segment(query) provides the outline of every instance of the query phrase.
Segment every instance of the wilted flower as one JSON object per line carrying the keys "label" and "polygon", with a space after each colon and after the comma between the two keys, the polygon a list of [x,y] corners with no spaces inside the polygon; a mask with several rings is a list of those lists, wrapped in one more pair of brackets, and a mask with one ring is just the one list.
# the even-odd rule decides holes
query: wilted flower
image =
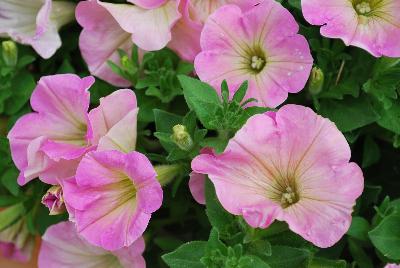
{"label": "wilted flower", "polygon": [[69,268],[76,267],[119,268],[146,268],[145,259],[142,256],[145,246],[143,238],[141,236],[129,246],[116,251],[107,251],[101,248],[92,245],[86,242],[76,231],[74,224],[70,222],[62,222],[49,227],[43,237],[39,255],[38,264],[38,268]]}
{"label": "wilted flower", "polygon": [[351,0],[347,1],[339,0],[301,0],[303,14],[306,20],[313,25],[322,25],[321,30],[321,34],[326,37],[339,38],[343,40],[346,45],[351,45],[363,48],[376,57],[384,56],[395,57],[400,57],[400,42],[396,37],[400,35],[400,6],[398,0],[371,1],[373,0]]}
{"label": "wilted flower", "polygon": [[87,153],[78,166],[75,178],[67,179],[63,181],[64,198],[72,220],[76,223],[78,233],[84,237],[90,243],[108,250],[114,250],[129,246],[142,235],[147,226],[152,213],[161,206],[163,196],[161,187],[156,178],[156,173],[149,160],[142,154],[137,152],[125,153],[113,150]]}
{"label": "wilted flower", "polygon": [[254,98],[258,100],[257,106],[275,107],[285,101],[289,93],[296,93],[303,89],[309,76],[313,61],[307,41],[303,36],[297,34],[299,27],[291,14],[277,2],[272,0],[267,0],[245,12],[235,5],[226,5],[220,8],[209,17],[202,32],[200,40],[202,51],[195,59],[195,69],[201,80],[209,83],[219,90],[222,81],[227,80],[230,89],[238,88],[243,81],[249,80],[249,87],[245,99]]}
{"label": "wilted flower", "polygon": [[48,189],[46,193],[42,198],[41,203],[46,206],[49,210],[49,215],[56,215],[64,213],[66,210],[63,197],[62,187],[59,185],[55,185]]}
{"label": "wilted flower", "polygon": [[7,36],[20,43],[30,45],[35,49],[38,54],[44,58],[50,58],[61,45],[61,40],[58,32],[59,28],[66,24],[74,19],[74,10],[75,6],[73,3],[65,1],[39,0],[31,0],[27,1],[15,0],[2,0],[0,7],[0,36]]}
{"label": "wilted flower", "polygon": [[350,226],[352,209],[356,199],[361,195],[363,188],[363,175],[359,166],[353,162],[349,163],[351,152],[346,140],[342,134],[331,121],[315,114],[310,108],[294,105],[285,105],[278,111],[252,116],[229,142],[228,146],[222,154],[201,154],[192,161],[193,172],[207,174],[215,187],[217,196],[224,208],[232,214],[242,215],[248,224],[255,228],[267,228],[275,219],[287,222],[291,230],[317,246],[325,248],[333,245],[344,235]]}

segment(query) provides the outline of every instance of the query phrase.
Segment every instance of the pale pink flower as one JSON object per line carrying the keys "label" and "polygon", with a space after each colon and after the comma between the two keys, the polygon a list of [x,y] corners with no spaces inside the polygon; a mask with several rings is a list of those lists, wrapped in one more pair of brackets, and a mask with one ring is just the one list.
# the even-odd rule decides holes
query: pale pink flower
{"label": "pale pink flower", "polygon": [[319,247],[329,247],[336,243],[347,231],[352,219],[351,215],[355,201],[361,194],[363,189],[363,175],[359,165],[349,161],[351,153],[345,138],[332,122],[316,114],[310,108],[294,105],[285,105],[278,111],[253,116],[231,140],[223,153],[219,155],[201,154],[192,161],[193,172],[207,174],[215,187],[217,196],[223,207],[232,214],[242,215],[248,224],[255,228],[266,228],[275,220],[287,222],[291,230]]}
{"label": "pale pink flower", "polygon": [[322,35],[326,37],[342,39],[346,45],[353,45],[364,49],[376,57],[384,56],[395,57],[400,57],[400,18],[399,14],[400,10],[400,2],[396,0],[373,1],[369,0],[301,0],[303,14],[305,18],[310,24],[317,25],[322,25],[320,30]]}
{"label": "pale pink flower", "polygon": [[398,264],[388,264],[383,268],[400,268],[400,265]]}
{"label": "pale pink flower", "polygon": [[48,228],[42,238],[42,242],[39,254],[38,263],[38,268],[75,268],[79,267],[86,268],[92,267],[101,268],[146,268],[145,259],[142,256],[145,246],[143,238],[141,236],[128,247],[115,251],[107,251],[101,248],[92,245],[88,243],[77,233],[73,223],[69,222],[61,222]]}
{"label": "pale pink flower", "polygon": [[187,61],[192,62],[197,54],[201,52],[200,43],[200,35],[203,28],[204,24],[208,17],[210,15],[217,9],[222,6],[228,4],[235,4],[241,7],[243,11],[248,10],[260,2],[260,0],[186,0],[181,0],[179,9],[182,14],[182,18],[176,23],[172,30],[172,39],[168,45],[168,47],[175,51],[181,58]]}
{"label": "pale pink flower", "polygon": [[72,220],[76,223],[78,233],[92,244],[108,250],[114,250],[129,246],[142,235],[146,228],[152,213],[161,207],[163,195],[161,187],[156,178],[156,173],[149,160],[142,154],[137,152],[125,153],[114,150],[88,152],[78,166],[75,177],[63,181],[64,198]]}
{"label": "pale pink flower", "polygon": [[291,14],[277,2],[272,0],[265,0],[260,4],[245,12],[235,5],[225,5],[214,12],[208,19],[202,32],[200,41],[202,52],[195,58],[195,69],[201,80],[211,84],[219,91],[222,80],[226,80],[233,91],[245,80],[249,80],[249,87],[246,98],[254,98],[259,101],[253,105],[275,107],[284,102],[289,93],[296,93],[302,90],[309,76],[313,61],[307,41],[303,36],[297,34],[299,27]]}
{"label": "pale pink flower", "polygon": [[80,160],[85,153],[96,148],[101,149],[106,148],[126,150],[133,150],[136,139],[136,116],[138,111],[134,93],[127,89],[117,91],[101,100],[99,107],[94,109],[88,114],[90,98],[88,89],[95,82],[93,77],[80,78],[71,74],[63,74],[43,77],[39,81],[31,97],[31,106],[35,112],[25,115],[18,120],[8,134],[13,160],[20,172],[18,183],[22,185],[37,177],[48,184],[59,184],[58,180],[73,176]]}
{"label": "pale pink flower", "polygon": [[29,232],[27,228],[25,220],[21,219],[16,222],[10,226],[0,232],[0,254],[5,258],[21,262],[28,262],[31,258],[34,247],[35,241],[33,236]]}
{"label": "pale pink flower", "polygon": [[31,97],[31,107],[35,112],[24,115],[18,120],[8,134],[12,157],[17,168],[21,171],[17,182],[22,185],[37,177],[46,183],[57,184],[57,179],[73,176],[77,164],[81,156],[90,149],[89,142],[92,132],[88,125],[88,117],[87,112],[90,100],[88,89],[95,82],[93,77],[80,78],[72,73],[41,77]]}
{"label": "pale pink flower", "polygon": [[181,14],[178,9],[180,0],[156,1],[130,0],[137,5],[127,4],[115,4],[104,2],[96,1],[102,6],[113,16],[123,30],[131,34],[132,41],[140,48],[147,51],[159,50],[165,47],[171,39],[171,29],[180,18]]}
{"label": "pale pink flower", "polygon": [[10,37],[17,42],[28,45],[31,45],[40,56],[47,59],[51,57],[61,45],[61,40],[58,32],[59,28],[66,24],[74,19],[74,12],[75,4],[64,1],[40,0],[2,0],[0,3],[0,36]]}
{"label": "pale pink flower", "polygon": [[400,264],[390,263],[389,263],[385,265],[385,268],[400,268]]}
{"label": "pale pink flower", "polygon": [[124,31],[110,13],[95,0],[89,1],[82,1],[77,5],[76,12],[76,18],[78,22],[83,28],[79,38],[79,45],[82,56],[87,64],[89,69],[90,73],[116,86],[129,86],[130,82],[124,79],[112,71],[107,62],[111,61],[117,64],[120,62],[120,57],[118,53],[118,49],[122,49],[128,53],[131,51],[133,44],[130,33]]}

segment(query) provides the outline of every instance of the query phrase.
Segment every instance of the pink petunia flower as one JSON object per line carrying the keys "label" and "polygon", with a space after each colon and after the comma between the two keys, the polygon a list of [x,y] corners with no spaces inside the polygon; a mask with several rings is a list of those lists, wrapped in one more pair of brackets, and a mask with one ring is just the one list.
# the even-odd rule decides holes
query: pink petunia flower
{"label": "pink petunia flower", "polygon": [[326,37],[342,39],[346,45],[353,45],[364,49],[376,57],[384,56],[395,57],[400,57],[400,20],[399,11],[400,13],[400,2],[396,0],[373,1],[369,0],[301,0],[303,14],[306,20],[313,25],[322,25],[320,30],[322,35]]}
{"label": "pink petunia flower", "polygon": [[64,198],[72,220],[76,223],[78,233],[92,244],[108,250],[114,250],[129,246],[142,235],[147,226],[152,213],[161,207],[163,195],[161,187],[156,178],[156,173],[149,160],[142,154],[137,152],[125,153],[113,150],[90,152],[83,158],[78,167],[75,177],[63,181]]}
{"label": "pink petunia flower", "polygon": [[209,15],[211,15],[215,10],[224,5],[229,4],[235,4],[241,7],[243,11],[245,11],[251,8],[260,2],[260,0],[221,0],[217,1],[213,0],[181,0],[179,9],[182,14],[182,18],[178,21],[172,29],[172,38],[168,46],[170,48],[176,52],[181,58],[187,61],[192,62],[201,50],[200,45],[200,35],[204,25]]}
{"label": "pink petunia flower", "polygon": [[17,182],[22,185],[37,177],[46,183],[57,184],[57,179],[72,176],[81,156],[90,149],[89,142],[92,132],[88,125],[88,118],[87,113],[90,99],[88,89],[94,82],[93,77],[80,78],[71,74],[57,75],[41,77],[31,97],[31,107],[35,112],[24,115],[18,120],[8,134],[12,157],[17,168],[21,171]]}
{"label": "pink petunia flower", "polygon": [[107,251],[101,248],[92,245],[88,243],[77,233],[73,223],[69,222],[61,222],[48,228],[42,238],[42,242],[39,254],[38,263],[38,268],[48,268],[55,267],[60,268],[87,267],[144,268],[146,267],[145,261],[142,256],[145,246],[142,236],[128,247],[115,251]]}
{"label": "pink petunia flower", "polygon": [[313,61],[307,41],[303,36],[297,34],[299,27],[291,14],[277,2],[272,0],[267,0],[245,12],[235,5],[225,5],[214,12],[206,22],[200,40],[202,51],[195,59],[195,69],[201,80],[209,83],[219,90],[221,83],[225,78],[232,89],[236,88],[245,80],[249,80],[249,87],[246,98],[254,98],[258,100],[257,106],[275,107],[285,101],[289,93],[296,93],[303,89],[310,73]]}
{"label": "pink petunia flower", "polygon": [[130,0],[137,5],[125,4],[115,4],[98,1],[96,2],[104,7],[115,19],[123,30],[131,34],[132,41],[140,48],[147,51],[159,50],[165,47],[171,39],[171,29],[182,16],[178,10],[180,0],[175,0],[161,1],[155,0],[151,1],[137,0]]}
{"label": "pink petunia flower", "polygon": [[30,261],[34,247],[35,241],[34,237],[30,234],[27,228],[25,219],[21,219],[19,220],[0,232],[0,255],[8,259],[14,260],[20,262],[26,262]]}
{"label": "pink petunia flower", "polygon": [[400,264],[388,264],[383,268],[400,268]]}
{"label": "pink petunia flower", "polygon": [[286,221],[291,230],[319,247],[329,247],[336,243],[346,232],[350,226],[352,209],[356,199],[361,195],[363,188],[363,175],[359,165],[349,161],[351,153],[345,138],[332,122],[316,114],[310,108],[294,105],[285,105],[278,111],[253,116],[231,140],[223,153],[219,155],[201,154],[192,161],[193,172],[208,174],[215,187],[218,198],[224,208],[232,214],[242,215],[248,224],[255,228],[266,228],[275,220]]}
{"label": "pink petunia flower", "polygon": [[51,57],[61,45],[61,40],[57,30],[74,19],[74,14],[75,4],[64,1],[40,0],[31,0],[27,1],[19,0],[2,0],[0,4],[0,37],[9,37],[18,42],[24,44],[31,45],[40,56],[46,59]]}
{"label": "pink petunia flower", "polygon": [[118,64],[121,61],[118,53],[118,49],[125,50],[128,54],[131,51],[133,44],[130,33],[124,31],[117,22],[105,8],[98,4],[96,0],[78,2],[76,10],[76,18],[78,22],[83,28],[79,38],[79,45],[82,56],[87,64],[91,74],[96,76],[116,86],[129,86],[130,82],[124,79],[120,76],[114,73],[108,65],[108,60]]}
{"label": "pink petunia flower", "polygon": [[[120,148],[130,151],[136,140],[136,116],[138,111],[134,94],[130,89],[119,90],[101,100],[98,108],[94,109],[88,114],[89,103],[90,99],[88,89],[94,82],[93,77],[80,78],[71,74],[64,74],[42,77],[39,81],[31,97],[31,106],[35,112],[25,115],[18,120],[8,134],[13,161],[20,171],[18,182],[21,186],[38,176],[44,183],[59,184],[58,180],[73,176],[80,160],[85,153],[96,148]],[[104,110],[104,115],[98,114]]]}

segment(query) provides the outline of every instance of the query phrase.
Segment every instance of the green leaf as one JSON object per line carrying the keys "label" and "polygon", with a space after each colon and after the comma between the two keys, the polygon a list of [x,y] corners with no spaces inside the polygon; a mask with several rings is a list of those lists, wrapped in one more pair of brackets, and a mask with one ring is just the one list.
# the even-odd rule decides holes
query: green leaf
{"label": "green leaf", "polygon": [[239,263],[239,267],[244,268],[270,268],[271,266],[269,265],[260,258],[256,256],[252,255],[247,255],[240,258]]}
{"label": "green leaf", "polygon": [[21,202],[5,209],[1,211],[0,212],[0,231],[2,231],[3,230],[16,221],[25,213],[25,209]]}
{"label": "green leaf", "polygon": [[367,136],[364,142],[363,153],[362,167],[365,168],[370,166],[374,164],[379,161],[381,155],[380,154],[380,149],[376,142],[375,143],[374,139],[369,136]]}
{"label": "green leaf", "polygon": [[308,267],[309,268],[346,268],[347,266],[347,265],[346,261],[342,260],[332,260],[324,258],[320,258],[316,257],[312,259],[312,260]]}
{"label": "green leaf", "polygon": [[175,149],[177,149],[177,146],[170,140],[170,136],[172,133],[172,128],[177,124],[183,123],[182,122],[182,117],[177,115],[160,110],[156,109],[153,110],[154,115],[156,128],[157,132],[156,136],[160,141],[163,147],[169,152]]}
{"label": "green leaf", "polygon": [[393,105],[388,109],[382,109],[379,113],[381,117],[377,122],[380,126],[393,132],[397,134],[400,134],[400,101],[393,102]]}
{"label": "green leaf", "polygon": [[272,246],[272,256],[264,258],[266,261],[270,266],[272,268],[297,267],[296,268],[308,267],[309,261],[310,263],[311,254],[308,250],[290,247],[288,246]]}
{"label": "green leaf", "polygon": [[213,118],[217,110],[220,105],[220,100],[215,90],[211,86],[196,79],[185,76],[180,75],[178,77],[183,89],[184,96],[187,103],[190,108],[195,111],[197,116],[201,122],[206,128],[210,129],[214,129],[210,122]]}
{"label": "green leaf", "polygon": [[325,100],[321,101],[321,108],[319,112],[322,116],[327,117],[335,123],[339,129],[343,132],[351,131],[356,129],[370,124],[378,120],[379,116],[374,110],[371,104],[366,97],[360,96],[359,98],[347,97],[342,100],[343,101]]}
{"label": "green leaf", "polygon": [[26,72],[22,72],[17,74],[15,78],[12,81],[12,95],[6,100],[5,105],[5,113],[9,115],[13,115],[17,112],[27,103],[36,84],[34,78],[30,73]]}
{"label": "green leaf", "polygon": [[369,240],[368,235],[368,231],[370,230],[370,226],[368,221],[367,220],[363,218],[358,216],[354,216],[352,220],[351,226],[347,232],[348,235],[359,240],[363,241],[367,241]]}
{"label": "green leaf", "polygon": [[348,240],[348,244],[350,253],[355,261],[358,265],[359,268],[374,268],[373,262],[371,259],[357,241],[354,240],[350,238]]}
{"label": "green leaf", "polygon": [[14,167],[12,168],[7,169],[1,177],[1,181],[4,186],[9,192],[15,196],[19,196],[18,195],[20,192],[20,188],[17,182],[18,174],[18,172]]}
{"label": "green leaf", "polygon": [[204,256],[207,242],[203,241],[192,241],[182,245],[174,251],[170,253],[163,255],[162,258],[167,265],[172,268],[206,268],[199,260]]}
{"label": "green leaf", "polygon": [[232,101],[239,103],[241,103],[243,100],[246,94],[248,87],[248,81],[244,81],[246,82],[243,82],[235,93],[232,99]]}
{"label": "green leaf", "polygon": [[386,257],[395,260],[400,260],[400,214],[392,214],[383,219],[378,226],[369,232],[369,236],[372,242],[377,249]]}

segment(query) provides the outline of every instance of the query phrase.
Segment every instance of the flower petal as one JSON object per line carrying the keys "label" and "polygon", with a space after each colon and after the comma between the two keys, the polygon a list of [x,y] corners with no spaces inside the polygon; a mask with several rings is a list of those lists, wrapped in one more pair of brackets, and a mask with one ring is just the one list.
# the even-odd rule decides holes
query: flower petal
{"label": "flower petal", "polygon": [[123,30],[107,10],[93,0],[94,1],[83,1],[79,3],[76,9],[76,18],[78,22],[83,28],[79,38],[79,45],[82,56],[87,64],[89,69],[92,74],[116,86],[129,86],[130,82],[124,79],[112,71],[108,65],[107,61],[111,61],[117,64],[120,62],[120,57],[118,53],[118,49],[122,49],[128,53],[130,53],[133,44],[131,40],[131,35]]}
{"label": "flower petal", "polygon": [[136,6],[124,4],[112,4],[98,1],[103,7],[107,9],[124,30],[132,34],[132,41],[141,48],[148,51],[155,50],[159,50],[166,46],[171,39],[171,29],[181,16],[181,15],[178,11],[178,7],[179,1],[169,1],[157,8],[153,9],[144,9]]}

